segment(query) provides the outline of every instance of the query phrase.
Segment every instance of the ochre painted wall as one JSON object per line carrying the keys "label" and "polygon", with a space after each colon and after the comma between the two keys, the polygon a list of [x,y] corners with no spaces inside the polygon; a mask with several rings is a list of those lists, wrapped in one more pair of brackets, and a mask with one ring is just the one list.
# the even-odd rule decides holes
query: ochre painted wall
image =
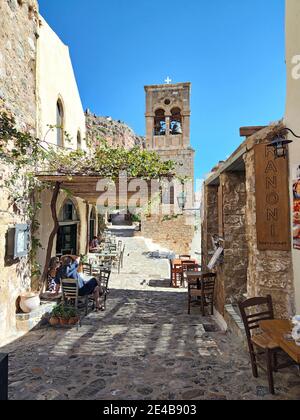
{"label": "ochre painted wall", "polygon": [[[300,135],[300,48],[300,0],[286,0],[286,54],[287,76],[287,97],[286,102],[285,125],[292,130],[298,135]],[[291,210],[292,208],[292,183],[296,165],[300,165],[300,139],[295,139],[291,136],[288,136],[295,141],[289,146],[290,174],[291,202]],[[297,313],[300,313],[300,250],[293,250],[293,258],[294,280],[296,299],[296,307]]]}

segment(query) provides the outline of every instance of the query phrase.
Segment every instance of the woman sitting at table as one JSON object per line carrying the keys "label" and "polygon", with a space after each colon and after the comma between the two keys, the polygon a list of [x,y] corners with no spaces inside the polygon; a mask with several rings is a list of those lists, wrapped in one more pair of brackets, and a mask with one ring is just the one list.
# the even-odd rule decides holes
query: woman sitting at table
{"label": "woman sitting at table", "polygon": [[60,260],[58,257],[54,257],[52,258],[51,258],[48,271],[48,290],[52,292],[56,289],[55,279],[58,271],[61,265]]}
{"label": "woman sitting at table", "polygon": [[90,241],[89,250],[92,254],[93,253],[97,252],[99,249],[99,244],[97,236],[96,238],[95,236],[91,242]]}
{"label": "woman sitting at table", "polygon": [[79,296],[87,296],[93,294],[95,302],[96,308],[96,312],[103,309],[100,305],[100,298],[103,294],[103,291],[101,287],[96,278],[84,278],[78,271],[79,266],[80,262],[80,258],[76,256],[69,256],[64,258],[61,268],[58,271],[55,280],[57,286],[56,291],[58,294],[60,287],[61,281],[64,279],[72,279],[77,280],[79,289]]}

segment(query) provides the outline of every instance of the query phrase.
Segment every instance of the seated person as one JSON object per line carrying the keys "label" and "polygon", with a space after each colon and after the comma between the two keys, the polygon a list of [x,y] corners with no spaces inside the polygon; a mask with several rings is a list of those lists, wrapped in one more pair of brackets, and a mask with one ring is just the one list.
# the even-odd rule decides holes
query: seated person
{"label": "seated person", "polygon": [[53,291],[55,290],[56,286],[55,280],[57,273],[57,272],[61,265],[60,263],[60,259],[58,257],[54,257],[52,258],[51,258],[48,271],[48,290],[52,292]]}
{"label": "seated person", "polygon": [[78,270],[80,262],[80,258],[76,256],[67,256],[69,257],[64,257],[63,262],[61,267],[58,271],[55,280],[57,286],[56,291],[58,293],[62,279],[72,279],[77,280],[79,289],[79,296],[87,296],[93,294],[95,302],[96,307],[96,311],[103,309],[100,305],[100,298],[103,293],[102,289],[96,278],[85,279],[82,275],[78,273]]}
{"label": "seated person", "polygon": [[97,252],[99,247],[98,237],[94,237],[92,241],[90,243],[89,248],[90,252]]}

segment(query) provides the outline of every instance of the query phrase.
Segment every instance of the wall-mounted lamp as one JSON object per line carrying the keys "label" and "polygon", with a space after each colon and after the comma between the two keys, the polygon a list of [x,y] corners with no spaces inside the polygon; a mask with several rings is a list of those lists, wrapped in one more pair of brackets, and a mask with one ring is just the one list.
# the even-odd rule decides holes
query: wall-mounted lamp
{"label": "wall-mounted lamp", "polygon": [[177,199],[179,208],[183,211],[185,210],[186,202],[187,204],[187,194],[185,192],[181,192],[178,196]]}
{"label": "wall-mounted lamp", "polygon": [[291,133],[295,138],[300,138],[300,136],[297,136],[292,130],[288,128],[285,128],[281,130],[270,144],[268,144],[269,147],[273,147],[274,149],[275,158],[286,158],[288,153],[288,144],[291,144],[293,141],[286,138],[287,134],[287,131]]}
{"label": "wall-mounted lamp", "polygon": [[187,195],[184,191],[180,193],[177,198],[178,205],[182,212],[187,211],[199,211],[202,209],[200,208],[187,209],[186,207],[187,201]]}

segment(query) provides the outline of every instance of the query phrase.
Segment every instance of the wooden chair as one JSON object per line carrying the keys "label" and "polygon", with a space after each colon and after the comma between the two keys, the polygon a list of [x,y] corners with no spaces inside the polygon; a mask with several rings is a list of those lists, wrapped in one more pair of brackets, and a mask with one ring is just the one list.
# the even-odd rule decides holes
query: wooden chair
{"label": "wooden chair", "polygon": [[126,246],[124,245],[122,250],[120,254],[119,253],[118,262],[118,274],[120,274],[121,270],[122,267],[123,269],[124,263],[124,257]]}
{"label": "wooden chair", "polygon": [[175,288],[176,288],[180,287],[183,283],[183,268],[182,264],[174,264],[173,266],[171,262],[172,267],[171,268],[171,286]]}
{"label": "wooden chair", "polygon": [[83,263],[82,266],[82,271],[85,275],[92,276],[92,264],[90,263]]}
{"label": "wooden chair", "polygon": [[82,302],[85,310],[85,314],[87,317],[88,313],[88,310],[89,296],[85,296],[83,297],[79,296],[79,289],[77,280],[73,279],[62,279],[61,283],[62,289],[62,300],[64,304],[68,305],[73,304],[78,311],[80,308],[79,304]]}
{"label": "wooden chair", "polygon": [[195,298],[200,299],[202,316],[205,316],[205,307],[210,306],[211,310],[211,315],[214,315],[214,293],[215,289],[216,273],[208,273],[206,274],[199,274],[199,281],[188,282],[188,314],[190,315],[191,311],[191,307],[192,299]]}
{"label": "wooden chair", "polygon": [[111,274],[111,272],[110,270],[102,269],[100,272],[100,274],[99,279],[103,294],[104,309],[106,310],[106,305],[107,297],[110,291],[109,290],[109,282]]}
{"label": "wooden chair", "polygon": [[[267,370],[270,394],[275,394],[273,372],[278,370],[277,361],[277,352],[280,350],[277,344],[266,334],[259,331],[259,322],[265,320],[274,320],[274,312],[273,307],[272,298],[269,294],[266,298],[260,297],[249,299],[239,305],[240,311],[245,328],[248,344],[253,375],[256,379],[258,376],[258,366],[265,370],[265,368],[260,366],[257,361],[257,356],[264,354],[266,358]],[[257,330],[259,332],[256,336],[252,333]],[[255,351],[255,347],[259,349],[258,353]],[[263,307],[266,309],[259,309]]]}
{"label": "wooden chair", "polygon": [[121,261],[121,266],[123,269],[124,263],[124,257],[126,246],[127,245],[124,245],[122,250]]}

